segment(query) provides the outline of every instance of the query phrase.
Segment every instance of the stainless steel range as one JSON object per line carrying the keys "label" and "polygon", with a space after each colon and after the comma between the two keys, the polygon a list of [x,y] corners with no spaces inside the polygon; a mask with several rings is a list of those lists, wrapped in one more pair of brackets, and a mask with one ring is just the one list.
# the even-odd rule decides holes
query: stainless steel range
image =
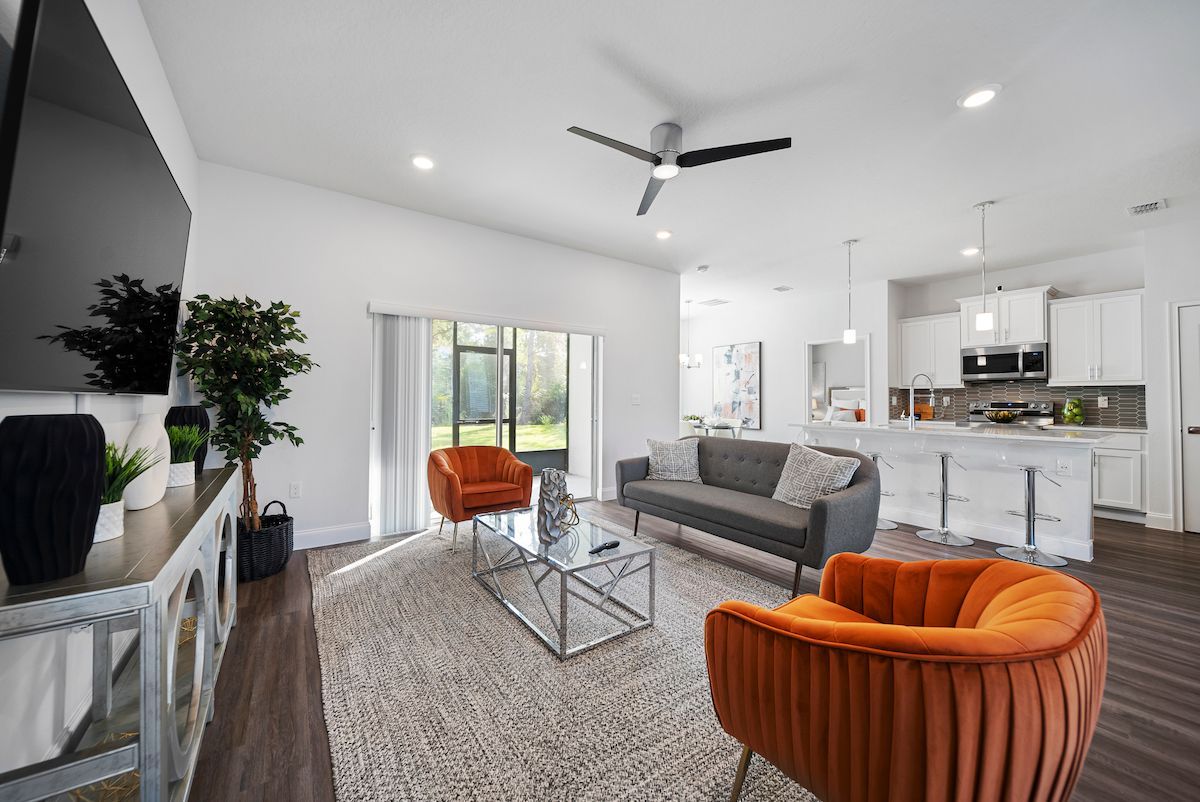
{"label": "stainless steel range", "polygon": [[1050,426],[1054,424],[1053,404],[1048,402],[991,401],[989,402],[970,402],[968,406],[968,422],[973,423],[994,424],[984,414],[990,411],[1008,411],[1017,413],[1017,417],[1012,423],[995,425],[1016,425],[1038,427]]}

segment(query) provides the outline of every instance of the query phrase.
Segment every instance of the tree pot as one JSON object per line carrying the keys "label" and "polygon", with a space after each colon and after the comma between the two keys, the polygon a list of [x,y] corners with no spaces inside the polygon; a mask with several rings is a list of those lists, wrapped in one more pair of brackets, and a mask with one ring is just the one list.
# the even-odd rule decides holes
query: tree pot
{"label": "tree pot", "polygon": [[[242,519],[238,519],[237,538],[238,579],[242,582],[252,581],[268,577],[282,571],[290,558],[294,543],[293,528],[293,518],[287,514],[286,506],[281,501],[272,501],[265,506],[260,516],[261,528],[256,533],[247,530]],[[271,515],[265,513],[275,504],[279,505],[283,513]]]}
{"label": "tree pot", "polygon": [[93,415],[56,415],[9,416],[0,421],[0,555],[10,584],[29,584],[51,581],[71,576],[83,570],[95,533],[104,481],[104,431]]}

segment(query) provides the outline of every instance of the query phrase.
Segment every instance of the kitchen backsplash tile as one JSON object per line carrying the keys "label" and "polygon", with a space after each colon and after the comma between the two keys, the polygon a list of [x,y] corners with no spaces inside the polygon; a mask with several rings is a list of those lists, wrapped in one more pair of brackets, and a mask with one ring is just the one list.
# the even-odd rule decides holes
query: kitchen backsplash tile
{"label": "kitchen backsplash tile", "polygon": [[[1145,386],[1118,386],[1096,387],[1072,386],[1050,386],[1040,381],[1005,382],[972,383],[963,388],[944,388],[935,390],[937,403],[936,418],[950,420],[967,420],[969,403],[983,401],[1020,401],[1053,402],[1056,423],[1061,423],[1062,408],[1068,398],[1082,398],[1086,425],[1145,428],[1146,424]],[[894,387],[889,390],[889,397],[895,397],[898,403],[889,406],[889,418],[897,420],[908,407],[908,390]],[[1097,403],[1100,396],[1108,396],[1108,407],[1102,410]],[[927,396],[927,390],[918,389],[918,399],[923,401]],[[948,406],[941,405],[944,397],[951,399]]]}

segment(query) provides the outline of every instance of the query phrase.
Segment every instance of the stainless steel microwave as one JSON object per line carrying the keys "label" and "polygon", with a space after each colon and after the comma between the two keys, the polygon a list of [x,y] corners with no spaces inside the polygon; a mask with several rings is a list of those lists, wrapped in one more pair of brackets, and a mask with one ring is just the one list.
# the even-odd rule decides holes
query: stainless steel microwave
{"label": "stainless steel microwave", "polygon": [[1046,379],[1048,375],[1048,347],[1045,342],[1015,345],[996,345],[961,349],[962,381],[969,382],[1011,381],[1029,379]]}

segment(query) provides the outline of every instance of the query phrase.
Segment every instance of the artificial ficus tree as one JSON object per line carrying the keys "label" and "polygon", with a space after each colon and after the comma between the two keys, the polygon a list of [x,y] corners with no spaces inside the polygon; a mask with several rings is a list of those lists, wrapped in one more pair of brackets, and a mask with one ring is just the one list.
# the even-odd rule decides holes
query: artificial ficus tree
{"label": "artificial ficus tree", "polygon": [[243,488],[240,516],[247,531],[257,531],[261,528],[253,463],[266,445],[284,439],[297,446],[304,443],[295,426],[281,421],[269,421],[265,412],[290,396],[291,390],[283,385],[287,378],[310,371],[317,365],[309,356],[291,349],[291,343],[304,343],[307,338],[297,325],[298,311],[278,300],[265,306],[250,298],[215,299],[202,294],[187,303],[188,315],[176,344],[181,374],[189,373],[196,388],[203,396],[202,404],[217,411],[217,422],[209,441],[223,453],[230,464],[240,463]]}

